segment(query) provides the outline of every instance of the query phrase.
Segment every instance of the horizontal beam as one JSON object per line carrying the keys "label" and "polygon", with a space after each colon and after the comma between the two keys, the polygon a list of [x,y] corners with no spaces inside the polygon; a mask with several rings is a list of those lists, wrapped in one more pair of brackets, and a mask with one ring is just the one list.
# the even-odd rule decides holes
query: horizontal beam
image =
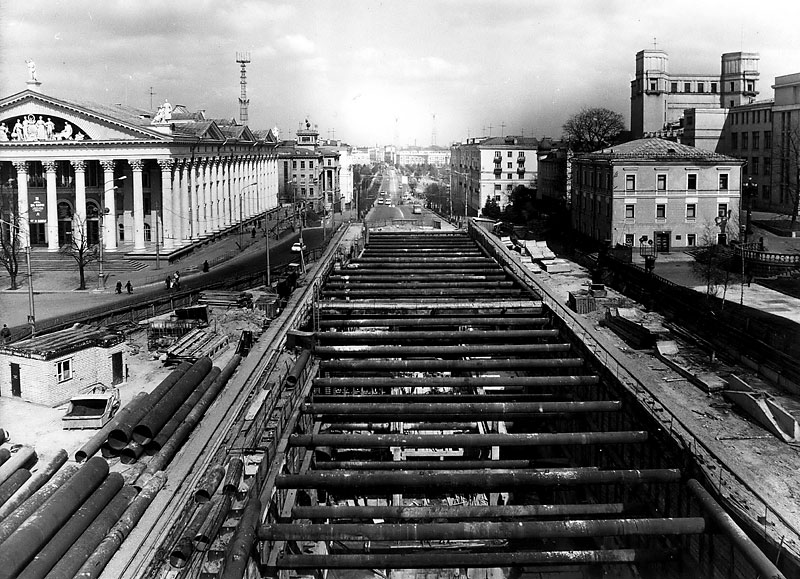
{"label": "horizontal beam", "polygon": [[339,404],[331,404],[307,403],[302,405],[302,411],[306,413],[329,415],[393,415],[396,421],[402,419],[406,414],[427,415],[432,417],[451,416],[468,416],[478,419],[485,419],[484,415],[489,413],[501,416],[509,414],[573,413],[596,412],[611,412],[621,410],[621,401],[575,401],[541,402],[459,402],[456,394],[451,403],[426,403],[423,398],[419,403],[399,403],[377,404],[349,403],[345,401]]}
{"label": "horizontal beam", "polygon": [[349,360],[322,360],[319,365],[320,371],[385,371],[389,372],[424,371],[450,371],[454,370],[467,371],[527,370],[545,368],[570,368],[581,367],[583,363],[583,358],[556,358],[528,359],[507,358],[503,359],[473,359],[469,360],[441,359],[430,360],[426,359],[404,360],[383,359]]}
{"label": "horizontal beam", "polygon": [[454,326],[479,327],[488,326],[506,327],[515,326],[542,326],[550,323],[550,318],[538,316],[499,317],[491,316],[444,316],[440,317],[434,316],[421,317],[417,316],[387,316],[334,319],[320,319],[320,327],[411,327]]}
{"label": "horizontal beam", "polygon": [[323,506],[295,506],[292,510],[292,519],[325,520],[349,519],[354,520],[386,519],[391,520],[460,519],[508,519],[555,516],[616,515],[641,509],[641,504],[605,503],[607,504],[555,504],[476,506],[468,505],[396,506],[351,506],[345,505]]}
{"label": "horizontal beam", "polygon": [[613,432],[524,433],[508,433],[423,435],[401,434],[299,434],[289,436],[289,445],[297,447],[373,448],[394,447],[417,448],[464,448],[498,446],[530,446],[608,444],[634,443],[645,442],[648,438],[648,431],[617,431]]}
{"label": "horizontal beam", "polygon": [[482,469],[522,469],[537,468],[536,461],[507,459],[503,460],[441,460],[437,460],[374,461],[363,460],[331,461],[317,462],[313,468],[318,471],[325,470],[459,470]]}
{"label": "horizontal beam", "polygon": [[401,553],[363,553],[320,555],[282,555],[278,557],[276,568],[283,569],[402,569],[439,568],[485,568],[527,565],[546,565],[629,564],[667,561],[677,558],[678,554],[675,550],[663,549],[652,550],[640,549],[597,550],[500,552],[478,553],[443,551]]}
{"label": "horizontal beam", "polygon": [[539,310],[543,307],[541,300],[516,299],[502,300],[498,299],[488,300],[470,300],[458,299],[448,300],[442,299],[437,301],[425,300],[419,300],[412,302],[399,302],[395,300],[370,300],[346,302],[336,301],[320,301],[319,308],[324,311],[333,310],[361,310],[365,309],[385,311],[417,310],[421,309],[432,310],[444,309],[449,310],[471,310],[482,308],[490,310],[494,312],[498,310],[511,310],[528,309]]}
{"label": "horizontal beam", "polygon": [[457,345],[372,345],[368,344],[356,345],[349,344],[329,346],[317,346],[314,351],[315,355],[320,358],[399,358],[415,356],[429,357],[458,358],[481,356],[521,356],[568,352],[572,349],[570,343],[546,343],[544,344],[479,344]]}
{"label": "horizontal beam", "polygon": [[329,332],[316,332],[316,338],[318,343],[324,344],[333,342],[360,343],[394,343],[422,341],[426,343],[445,342],[467,343],[520,340],[555,338],[559,337],[559,330],[555,329],[537,330],[504,330],[487,331],[483,330],[469,331],[384,331],[377,332],[361,331]]}
{"label": "horizontal beam", "polygon": [[439,541],[462,540],[517,540],[555,538],[586,538],[616,536],[676,535],[701,534],[706,530],[705,521],[701,516],[686,518],[571,520],[496,522],[474,522],[432,523],[330,524],[302,523],[298,522],[265,524],[260,526],[258,531],[260,540],[348,541]]}
{"label": "horizontal beam", "polygon": [[507,387],[534,388],[558,386],[562,387],[595,385],[599,383],[599,377],[595,375],[542,376],[524,377],[519,376],[431,377],[418,378],[404,377],[341,377],[315,378],[313,383],[316,388],[337,388],[394,387],[403,388],[426,387],[474,388],[485,387]]}
{"label": "horizontal beam", "polygon": [[519,393],[493,393],[487,394],[460,394],[456,393],[442,394],[388,394],[366,395],[348,394],[336,395],[314,394],[313,399],[322,403],[336,403],[349,400],[370,403],[394,403],[398,402],[413,403],[422,401],[429,402],[450,402],[457,395],[459,400],[470,401],[483,401],[489,398],[493,400],[526,401],[534,402],[554,398],[554,394],[544,393],[523,394]]}
{"label": "horizontal beam", "polygon": [[676,469],[618,470],[601,471],[589,469],[561,469],[549,471],[523,471],[519,470],[499,471],[411,471],[397,472],[367,471],[339,472],[317,471],[305,474],[289,475],[278,475],[276,482],[277,488],[322,489],[340,491],[362,491],[366,489],[416,490],[449,492],[457,490],[477,490],[490,491],[541,486],[563,485],[568,486],[588,484],[626,484],[678,482],[682,473]]}

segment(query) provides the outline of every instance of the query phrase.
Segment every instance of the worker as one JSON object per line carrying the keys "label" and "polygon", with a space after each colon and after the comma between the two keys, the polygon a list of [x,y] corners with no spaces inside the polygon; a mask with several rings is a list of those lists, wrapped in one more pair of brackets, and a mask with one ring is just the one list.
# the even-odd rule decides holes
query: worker
{"label": "worker", "polygon": [[128,294],[132,294],[133,290],[133,288],[132,284],[130,280],[128,280],[125,286],[126,290]]}
{"label": "worker", "polygon": [[121,281],[117,281],[115,290],[117,294],[121,294],[122,292],[122,283]]}
{"label": "worker", "polygon": [[202,270],[205,273],[209,271],[210,268],[208,260],[203,261]]}

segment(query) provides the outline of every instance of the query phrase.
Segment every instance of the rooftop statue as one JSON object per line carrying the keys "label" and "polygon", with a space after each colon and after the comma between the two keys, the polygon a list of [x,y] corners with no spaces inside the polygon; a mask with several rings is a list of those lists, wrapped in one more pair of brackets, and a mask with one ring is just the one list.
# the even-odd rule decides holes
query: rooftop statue
{"label": "rooftop statue", "polygon": [[36,75],[36,65],[34,61],[30,59],[26,61],[29,73],[29,81],[34,82],[38,82]]}

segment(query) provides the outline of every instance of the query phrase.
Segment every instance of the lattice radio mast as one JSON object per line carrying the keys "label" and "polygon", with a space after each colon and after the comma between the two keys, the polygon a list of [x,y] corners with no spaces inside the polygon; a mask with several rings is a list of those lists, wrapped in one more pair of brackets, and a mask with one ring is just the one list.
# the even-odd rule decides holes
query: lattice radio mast
{"label": "lattice radio mast", "polygon": [[239,100],[240,107],[239,118],[241,124],[246,125],[248,121],[248,111],[249,101],[246,90],[247,86],[246,73],[246,66],[250,61],[250,52],[236,52],[236,62],[240,64],[241,69],[240,74],[240,86],[241,90]]}
{"label": "lattice radio mast", "polygon": [[437,135],[436,130],[436,115],[437,114],[433,113],[432,118],[432,131],[431,144],[432,146],[436,146]]}

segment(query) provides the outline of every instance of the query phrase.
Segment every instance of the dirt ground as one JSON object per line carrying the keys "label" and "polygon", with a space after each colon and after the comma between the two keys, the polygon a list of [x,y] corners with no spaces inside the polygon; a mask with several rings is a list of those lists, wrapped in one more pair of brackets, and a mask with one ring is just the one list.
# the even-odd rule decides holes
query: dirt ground
{"label": "dirt ground", "polygon": [[[76,451],[98,431],[94,429],[72,430],[63,430],[61,420],[68,408],[68,403],[53,408],[10,397],[1,397],[0,402],[0,427],[8,433],[9,439],[3,446],[13,450],[16,445],[32,446],[36,451],[39,463],[43,463],[62,449],[66,449],[71,461]],[[128,380],[119,386],[122,407],[140,392],[151,392],[174,368],[159,362],[159,351],[148,352],[146,325],[130,327],[126,342],[126,353],[128,372]],[[257,336],[262,332],[265,316],[257,310],[209,306],[209,325],[207,330],[220,334],[225,334],[230,338],[227,347],[213,356],[213,364],[222,368],[234,354],[242,331],[251,330]],[[259,295],[259,291],[253,291],[254,299]]]}

